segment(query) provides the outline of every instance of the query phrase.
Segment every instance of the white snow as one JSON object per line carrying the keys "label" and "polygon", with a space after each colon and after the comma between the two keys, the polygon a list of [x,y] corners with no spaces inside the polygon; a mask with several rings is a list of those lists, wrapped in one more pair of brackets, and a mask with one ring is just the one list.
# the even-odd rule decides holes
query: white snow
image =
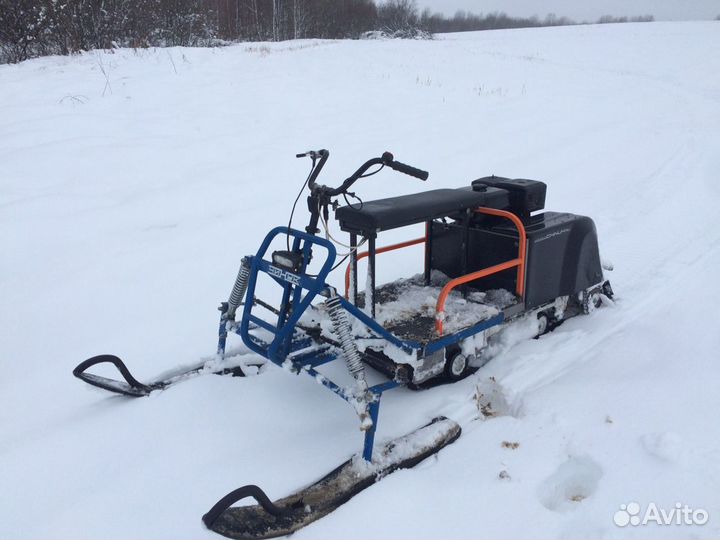
{"label": "white snow", "polygon": [[[253,378],[200,376],[141,400],[109,396],[74,379],[70,371],[81,360],[104,351],[120,355],[140,381],[215,353],[219,302],[227,299],[242,256],[256,251],[266,230],[284,223],[309,166],[293,157],[296,152],[327,147],[332,153],[321,182],[336,185],[366,159],[390,149],[399,160],[432,172],[427,184],[387,171],[353,186],[364,201],[440,187],[458,187],[487,174],[543,179],[548,185],[547,209],[593,216],[603,256],[614,263],[615,304],[569,321],[541,339],[508,340],[500,355],[467,380],[418,393],[402,389],[383,395],[378,442],[407,433],[441,413],[462,424],[463,437],[416,469],[396,472],[323,519],[296,534],[296,538],[711,538],[720,535],[719,313],[720,213],[720,22],[607,25],[458,34],[431,41],[312,41],[212,49],[120,50],[0,66],[0,512],[0,536],[16,538],[213,538],[199,519],[219,497],[242,484],[257,483],[274,499],[318,479],[362,448],[354,410],[307,377],[270,366]],[[704,526],[615,526],[612,515],[630,501],[672,509],[678,502],[710,512]],[[413,275],[422,269],[422,249],[410,248],[378,256],[378,283]],[[480,411],[477,386],[503,397],[505,413],[485,417]],[[416,237],[420,230],[381,234],[378,246]],[[306,216],[301,200],[294,224],[303,229]],[[332,283],[340,289],[343,278],[339,270]],[[249,354],[233,340],[234,354]]]}
{"label": "white snow", "polygon": [[[425,286],[421,274],[416,275],[409,279],[396,280],[393,285],[397,287],[398,295],[397,299],[376,304],[376,319],[381,325],[391,328],[393,323],[410,320],[419,317],[435,318],[437,300],[442,288],[450,279],[441,272],[433,270],[429,286]],[[501,308],[515,302],[515,297],[507,291],[499,289],[485,293],[479,292],[469,294],[471,301],[464,299],[459,290],[452,290],[448,296],[444,306],[444,311],[439,315],[444,322],[444,333],[452,333],[488,319],[500,313]],[[428,327],[429,337],[435,337],[432,322]]]}

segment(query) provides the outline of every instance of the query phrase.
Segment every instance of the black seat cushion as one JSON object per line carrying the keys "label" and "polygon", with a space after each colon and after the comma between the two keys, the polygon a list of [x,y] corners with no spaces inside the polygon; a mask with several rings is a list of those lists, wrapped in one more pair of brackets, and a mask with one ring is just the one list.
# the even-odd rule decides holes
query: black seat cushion
{"label": "black seat cushion", "polygon": [[343,231],[359,233],[365,236],[382,231],[427,221],[436,218],[453,215],[471,208],[483,206],[495,208],[505,208],[508,203],[508,194],[506,190],[492,187],[488,187],[486,191],[474,191],[469,187],[454,189],[438,189],[420,193],[365,202],[361,205],[344,206],[336,210],[335,215]]}

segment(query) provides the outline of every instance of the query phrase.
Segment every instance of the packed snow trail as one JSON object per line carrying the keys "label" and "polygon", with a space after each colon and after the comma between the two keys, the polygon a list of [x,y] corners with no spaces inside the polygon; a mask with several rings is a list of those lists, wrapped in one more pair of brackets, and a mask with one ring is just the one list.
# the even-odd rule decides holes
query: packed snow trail
{"label": "packed snow trail", "polygon": [[[537,341],[509,334],[497,357],[470,379],[420,392],[401,390],[384,395],[378,440],[399,436],[442,414],[463,423],[463,437],[416,469],[395,473],[296,535],[300,538],[717,537],[720,530],[720,432],[714,415],[720,405],[717,269],[720,265],[720,56],[720,22],[609,25],[453,34],[431,41],[309,41],[207,49],[122,50],[34,60],[0,68],[0,299],[0,362],[0,535],[21,538],[213,538],[199,518],[219,496],[242,484],[256,483],[275,499],[321,477],[361,448],[354,411],[311,381],[270,368],[258,378],[200,377],[134,401],[87,388],[70,375],[77,362],[99,353],[118,354],[141,382],[214,353],[217,336],[217,303],[226,300],[242,256],[255,252],[267,229],[284,224],[307,170],[294,153],[327,146],[333,154],[320,181],[332,185],[368,158],[389,149],[400,160],[431,171],[428,184],[384,173],[356,185],[364,201],[441,187],[460,187],[487,173],[547,181],[547,209],[590,215],[597,224],[602,255],[614,263],[615,305],[569,321]],[[703,527],[616,527],[611,519],[621,505],[634,501],[672,507],[677,501],[708,510],[711,520]],[[378,257],[378,283],[416,274],[422,264],[421,248]],[[382,236],[382,245],[415,237],[403,231]]]}

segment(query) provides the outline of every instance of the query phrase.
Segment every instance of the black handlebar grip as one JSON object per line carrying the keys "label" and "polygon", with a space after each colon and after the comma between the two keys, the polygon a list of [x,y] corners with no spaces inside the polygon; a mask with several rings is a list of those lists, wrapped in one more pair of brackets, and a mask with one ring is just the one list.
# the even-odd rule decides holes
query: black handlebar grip
{"label": "black handlebar grip", "polygon": [[388,166],[397,171],[417,178],[424,181],[430,176],[428,172],[405,164],[397,161],[393,161],[389,163],[388,162]]}

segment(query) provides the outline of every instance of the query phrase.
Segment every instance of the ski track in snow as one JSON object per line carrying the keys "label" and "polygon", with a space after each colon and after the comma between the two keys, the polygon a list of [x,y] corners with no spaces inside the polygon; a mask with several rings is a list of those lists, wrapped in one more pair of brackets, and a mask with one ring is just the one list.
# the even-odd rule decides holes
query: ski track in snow
{"label": "ski track in snow", "polygon": [[[389,149],[399,160],[431,171],[428,185],[388,172],[355,185],[364,200],[442,187],[457,187],[486,174],[535,178],[548,182],[547,209],[590,215],[596,220],[602,256],[614,262],[615,304],[571,320],[536,341],[509,332],[497,357],[467,380],[419,392],[400,389],[384,395],[377,440],[400,436],[442,413],[462,423],[464,434],[457,442],[413,470],[394,473],[324,519],[295,534],[299,538],[638,538],[717,537],[720,529],[720,431],[714,418],[720,404],[717,270],[720,266],[720,67],[718,22],[629,24],[455,34],[432,41],[310,41],[207,49],[128,50],[39,59],[0,68],[0,294],[0,363],[0,536],[23,538],[213,538],[199,518],[222,495],[241,484],[256,483],[276,499],[324,475],[361,447],[354,411],[313,381],[268,366],[257,378],[202,376],[137,401],[107,394],[75,381],[70,370],[84,358],[106,352],[120,355],[140,380],[149,381],[213,355],[217,333],[217,303],[228,295],[242,255],[255,252],[266,230],[283,223],[308,169],[293,154],[311,148],[329,147],[332,155],[320,181],[336,185],[366,159]],[[616,527],[611,519],[620,506],[635,501],[672,507],[678,501],[710,512],[705,527]],[[412,248],[378,258],[379,283],[418,273],[423,250]],[[385,245],[418,235],[396,230],[379,239]],[[294,225],[304,227],[305,211],[299,205]],[[477,404],[496,413],[485,419]],[[235,339],[233,353],[248,353]]]}

